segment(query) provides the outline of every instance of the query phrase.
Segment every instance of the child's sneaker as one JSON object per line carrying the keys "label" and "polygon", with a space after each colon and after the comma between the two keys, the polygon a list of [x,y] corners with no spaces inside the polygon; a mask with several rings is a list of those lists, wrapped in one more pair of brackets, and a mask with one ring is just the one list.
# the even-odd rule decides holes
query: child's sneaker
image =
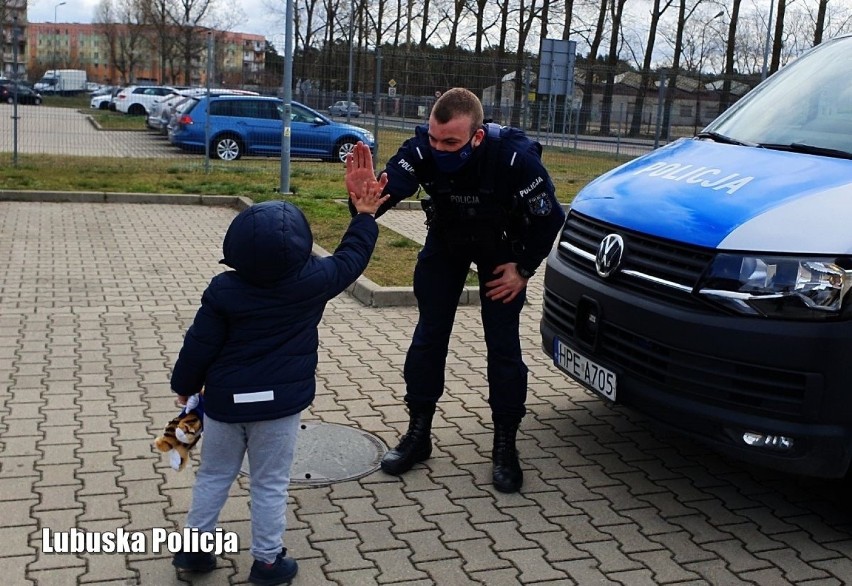
{"label": "child's sneaker", "polygon": [[191,572],[202,573],[210,572],[216,568],[217,561],[214,553],[194,552],[178,552],[173,556],[172,565],[179,569]]}
{"label": "child's sneaker", "polygon": [[298,565],[294,558],[286,557],[286,547],[277,556],[274,562],[268,564],[255,559],[252,566],[249,577],[249,581],[254,584],[265,586],[272,586],[282,584],[288,584],[294,578],[298,571]]}

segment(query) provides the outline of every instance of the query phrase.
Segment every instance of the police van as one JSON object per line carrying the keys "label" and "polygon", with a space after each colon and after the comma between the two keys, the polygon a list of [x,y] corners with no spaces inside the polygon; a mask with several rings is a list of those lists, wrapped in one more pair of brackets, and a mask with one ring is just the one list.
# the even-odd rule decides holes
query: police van
{"label": "police van", "polygon": [[573,201],[557,245],[547,261],[541,330],[543,348],[563,372],[606,400],[626,405],[733,458],[797,474],[828,478],[846,475],[852,455],[852,111],[852,35],[824,42],[770,77],[693,138],[679,140],[613,170],[588,184]]}

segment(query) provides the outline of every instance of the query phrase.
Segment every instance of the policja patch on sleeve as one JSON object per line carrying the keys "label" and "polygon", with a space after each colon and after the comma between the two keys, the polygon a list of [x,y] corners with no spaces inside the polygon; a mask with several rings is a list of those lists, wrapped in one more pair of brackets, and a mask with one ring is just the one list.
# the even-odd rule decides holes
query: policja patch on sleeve
{"label": "policja patch on sleeve", "polygon": [[542,192],[532,196],[527,199],[527,202],[531,213],[536,216],[546,216],[550,214],[552,210],[552,204],[546,192]]}

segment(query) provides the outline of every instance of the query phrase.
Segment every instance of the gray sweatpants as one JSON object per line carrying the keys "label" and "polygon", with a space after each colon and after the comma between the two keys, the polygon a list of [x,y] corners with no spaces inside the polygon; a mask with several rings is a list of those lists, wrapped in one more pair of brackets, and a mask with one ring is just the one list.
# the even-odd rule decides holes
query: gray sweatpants
{"label": "gray sweatpants", "polygon": [[283,535],[286,528],[286,510],[291,466],[294,458],[300,413],[285,418],[247,423],[228,423],[217,421],[205,416],[201,453],[201,461],[193,488],[192,499],[185,526],[209,533],[215,529],[219,515],[227,499],[231,485],[240,471],[244,455],[247,450],[250,470],[251,527],[252,533],[251,554],[257,560],[271,564],[283,548]]}

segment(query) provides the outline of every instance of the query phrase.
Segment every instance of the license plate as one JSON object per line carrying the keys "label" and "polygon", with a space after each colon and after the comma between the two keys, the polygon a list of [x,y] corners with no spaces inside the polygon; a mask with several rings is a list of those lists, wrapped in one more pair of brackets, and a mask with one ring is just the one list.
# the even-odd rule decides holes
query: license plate
{"label": "license plate", "polygon": [[567,345],[555,337],[553,358],[555,364],[573,378],[609,400],[616,401],[617,378],[615,373],[599,365]]}

